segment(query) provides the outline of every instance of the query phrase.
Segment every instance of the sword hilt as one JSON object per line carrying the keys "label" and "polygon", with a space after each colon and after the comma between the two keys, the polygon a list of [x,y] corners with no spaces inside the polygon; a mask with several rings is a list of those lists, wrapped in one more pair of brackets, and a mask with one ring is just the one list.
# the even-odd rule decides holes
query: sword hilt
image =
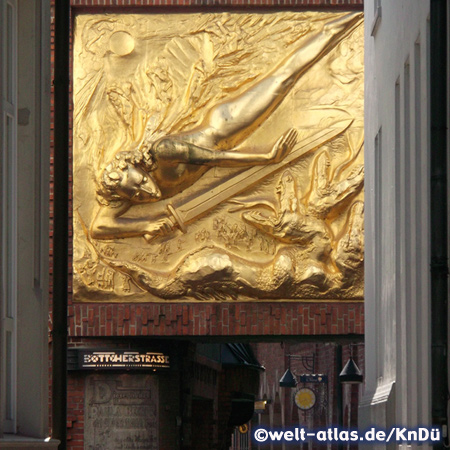
{"label": "sword hilt", "polygon": [[[180,230],[184,233],[186,233],[187,229],[185,224],[178,212],[171,204],[167,204],[167,209],[169,213],[169,218],[173,224],[174,226],[178,226]],[[146,233],[148,234],[144,234],[144,236],[145,240],[149,243],[155,239],[158,235],[156,234],[152,234]]]}
{"label": "sword hilt", "polygon": [[182,232],[186,234],[187,230],[186,226],[181,217],[175,209],[171,204],[168,204],[167,207],[168,210],[174,219],[175,219],[176,223],[179,227]]}

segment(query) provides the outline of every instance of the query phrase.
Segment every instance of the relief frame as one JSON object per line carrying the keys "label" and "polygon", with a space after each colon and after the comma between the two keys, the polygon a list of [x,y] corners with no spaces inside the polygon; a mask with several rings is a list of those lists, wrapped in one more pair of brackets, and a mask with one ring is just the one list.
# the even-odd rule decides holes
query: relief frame
{"label": "relief frame", "polygon": [[364,226],[363,109],[363,21],[361,13],[277,12],[154,14],[80,14],[75,17],[73,76],[73,216],[74,234],[73,285],[74,301],[88,302],[305,301],[351,301],[363,299]]}

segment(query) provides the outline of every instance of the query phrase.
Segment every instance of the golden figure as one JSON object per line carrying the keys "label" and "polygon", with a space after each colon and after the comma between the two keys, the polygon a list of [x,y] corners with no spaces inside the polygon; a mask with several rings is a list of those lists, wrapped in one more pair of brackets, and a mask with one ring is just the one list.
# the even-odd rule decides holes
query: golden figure
{"label": "golden figure", "polygon": [[296,132],[292,130],[288,132],[265,154],[226,151],[222,148],[235,148],[266,119],[281,102],[300,76],[318,59],[339,43],[361,19],[360,14],[351,13],[325,24],[322,30],[309,37],[308,41],[283,61],[265,77],[240,95],[216,106],[207,113],[204,121],[193,130],[145,144],[133,152],[120,152],[103,173],[99,193],[108,202],[112,199],[116,200],[115,209],[101,208],[93,224],[91,233],[94,238],[99,239],[168,233],[175,224],[170,218],[157,215],[131,221],[121,217],[135,203],[148,203],[174,196],[193,184],[212,166],[236,167],[267,164],[279,162],[294,146]]}
{"label": "golden figure", "polygon": [[[165,299],[229,300],[236,298],[298,299],[303,298],[344,298],[358,296],[362,291],[361,275],[357,287],[342,282],[343,271],[349,276],[362,270],[352,259],[360,259],[362,248],[355,237],[360,227],[360,208],[362,183],[361,148],[362,124],[355,118],[362,112],[361,69],[357,62],[362,48],[355,52],[362,20],[361,13],[323,14],[309,13],[310,23],[299,12],[268,15],[191,15],[179,18],[180,37],[161,30],[161,38],[146,31],[146,16],[78,16],[75,37],[74,183],[75,219],[75,299],[87,300],[95,290],[112,301],[143,301]],[[93,274],[109,273],[106,288],[83,282],[87,266]],[[270,72],[264,74],[266,53],[275,62],[278,58],[277,44],[290,48]],[[160,52],[150,64],[147,40]],[[228,200],[240,204],[221,217]],[[292,104],[318,101],[299,112]],[[303,28],[286,31],[285,20]],[[186,233],[183,240],[175,232],[176,227]],[[304,79],[307,87],[304,94],[298,83]],[[344,234],[354,244],[342,244]],[[260,207],[272,210],[269,216],[263,214]],[[314,151],[322,146],[326,149],[314,156]],[[274,191],[279,196],[276,203],[271,200]],[[90,53],[101,57],[92,63]],[[271,41],[271,31],[281,39]],[[219,73],[222,83],[214,82]]]}
{"label": "golden figure", "polygon": [[[230,166],[234,167],[275,163],[284,157],[292,148],[295,143],[295,131],[291,130],[273,146],[271,151],[262,155],[222,151],[215,151],[199,147],[193,144],[172,138],[166,138],[152,145],[149,149],[118,153],[114,161],[103,171],[101,183],[104,187],[98,192],[108,204],[101,208],[93,224],[91,235],[97,239],[106,239],[144,235],[167,234],[176,224],[163,212],[154,211],[154,215],[141,219],[128,219],[121,217],[135,203],[149,203],[175,195],[197,180],[211,166]],[[109,208],[111,201],[115,201],[114,208]]]}

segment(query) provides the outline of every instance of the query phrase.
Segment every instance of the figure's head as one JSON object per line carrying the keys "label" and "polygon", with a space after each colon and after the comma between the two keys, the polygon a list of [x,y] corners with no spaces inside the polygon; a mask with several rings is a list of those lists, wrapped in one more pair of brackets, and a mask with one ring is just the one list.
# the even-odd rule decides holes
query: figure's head
{"label": "figure's head", "polygon": [[99,188],[97,192],[100,198],[101,203],[110,205],[113,202],[117,202],[128,201],[134,203],[145,203],[155,201],[161,198],[161,193],[150,172],[156,168],[152,156],[148,151],[142,150],[138,150],[130,152],[121,152],[117,153],[113,161],[103,170],[99,183]]}

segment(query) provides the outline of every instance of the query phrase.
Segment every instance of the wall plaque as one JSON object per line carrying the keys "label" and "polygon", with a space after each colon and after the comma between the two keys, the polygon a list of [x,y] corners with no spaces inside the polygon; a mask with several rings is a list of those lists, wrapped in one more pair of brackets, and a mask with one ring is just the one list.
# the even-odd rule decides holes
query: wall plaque
{"label": "wall plaque", "polygon": [[158,450],[158,387],[157,378],[153,376],[136,374],[130,375],[102,375],[89,375],[86,381],[85,404],[85,430],[84,441],[86,450]]}
{"label": "wall plaque", "polygon": [[74,47],[73,184],[74,230],[74,300],[94,302],[228,301],[353,300],[363,298],[363,34],[361,13],[276,12],[272,13],[131,14],[79,15],[75,18]]}

